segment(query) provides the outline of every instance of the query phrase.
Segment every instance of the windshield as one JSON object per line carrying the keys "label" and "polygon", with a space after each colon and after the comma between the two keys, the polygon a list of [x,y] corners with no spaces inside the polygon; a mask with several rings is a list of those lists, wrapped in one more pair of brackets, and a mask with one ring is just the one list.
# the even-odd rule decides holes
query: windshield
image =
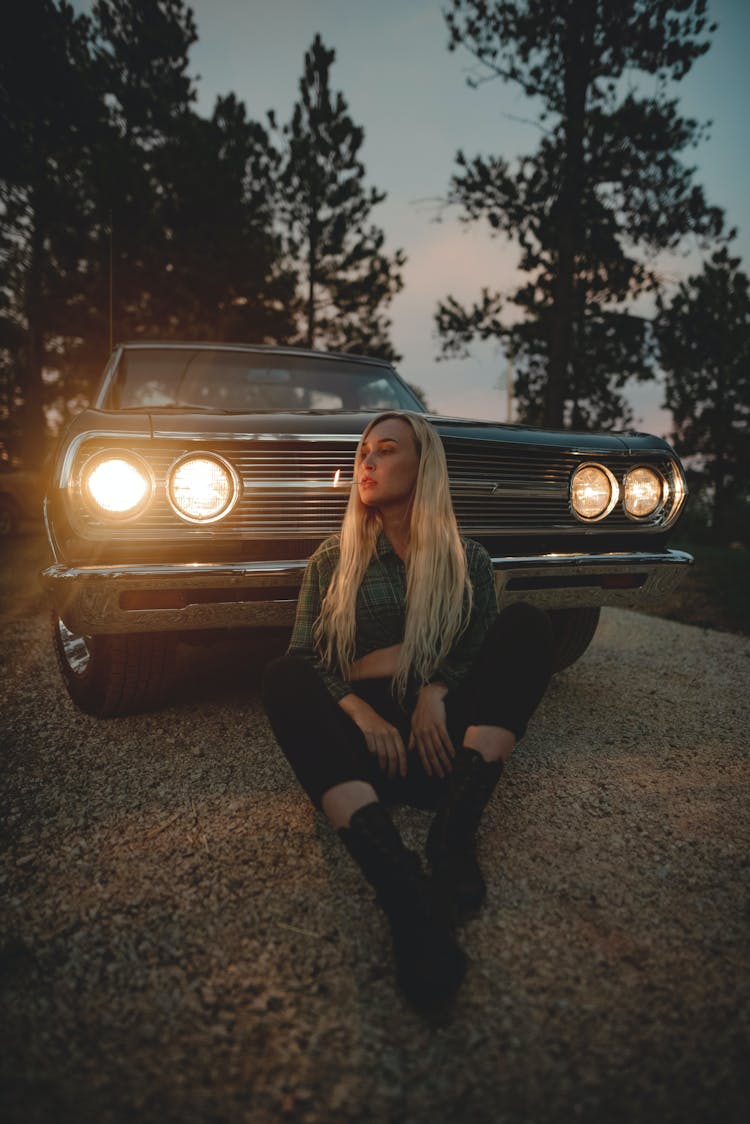
{"label": "windshield", "polygon": [[105,405],[115,409],[200,407],[236,413],[302,411],[309,410],[346,411],[398,409],[423,410],[420,404],[388,368],[351,361],[312,356],[199,348],[146,348],[129,350],[125,348]]}

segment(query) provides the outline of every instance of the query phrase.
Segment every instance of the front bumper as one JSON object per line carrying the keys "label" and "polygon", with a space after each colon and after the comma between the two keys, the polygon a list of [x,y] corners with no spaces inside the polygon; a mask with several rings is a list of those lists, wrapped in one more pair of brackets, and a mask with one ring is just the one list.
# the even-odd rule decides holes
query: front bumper
{"label": "front bumper", "polygon": [[[292,626],[298,592],[306,562],[302,560],[254,563],[93,566],[69,567],[57,562],[42,572],[41,579],[56,612],[71,631],[81,635]],[[546,610],[611,605],[636,608],[657,602],[675,587],[693,560],[686,552],[670,550],[651,553],[560,554],[492,557],[499,607],[518,600],[529,601]]]}

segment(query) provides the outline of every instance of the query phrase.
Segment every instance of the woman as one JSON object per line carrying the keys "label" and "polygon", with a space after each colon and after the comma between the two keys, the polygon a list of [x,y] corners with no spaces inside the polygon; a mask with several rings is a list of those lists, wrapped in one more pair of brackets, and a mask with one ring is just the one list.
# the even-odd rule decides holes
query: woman
{"label": "woman", "polygon": [[[303,580],[291,643],[286,656],[269,664],[264,677],[264,702],[276,737],[311,800],[324,813],[373,887],[391,925],[399,984],[415,1006],[426,1010],[446,1004],[455,994],[466,970],[466,959],[452,932],[455,923],[480,907],[487,890],[476,858],[474,837],[483,810],[509,756],[546,688],[551,669],[551,628],[546,614],[526,604],[514,604],[498,616],[491,559],[480,545],[460,537],[450,498],[446,461],[441,439],[423,417],[405,411],[379,414],[364,431],[356,454],[355,477],[340,534],[325,541],[311,557]],[[437,809],[426,841],[433,879],[429,882],[415,853],[407,850],[384,805],[402,803]]]}

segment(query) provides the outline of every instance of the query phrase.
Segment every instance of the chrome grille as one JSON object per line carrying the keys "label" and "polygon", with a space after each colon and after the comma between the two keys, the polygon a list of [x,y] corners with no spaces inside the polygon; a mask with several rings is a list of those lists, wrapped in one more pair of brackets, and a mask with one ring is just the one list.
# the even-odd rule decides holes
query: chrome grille
{"label": "chrome grille", "polygon": [[[79,499],[73,516],[84,533],[97,538],[137,540],[286,539],[319,539],[339,530],[352,480],[355,445],[353,440],[309,441],[254,441],[251,445],[236,441],[186,442],[182,440],[152,442],[141,440],[127,442],[127,447],[141,455],[151,467],[155,483],[154,497],[148,509],[133,521],[116,524],[95,516]],[[625,472],[636,462],[627,453],[580,453],[549,446],[491,445],[487,442],[447,438],[445,442],[454,506],[462,532],[470,536],[527,535],[558,533],[582,534],[583,526],[569,511],[569,482],[577,465],[591,460],[607,466],[620,483]],[[242,496],[228,517],[210,526],[192,526],[179,519],[166,499],[166,480],[171,464],[187,452],[199,452],[209,448],[233,464],[242,482]],[[658,514],[651,523],[632,523],[619,506],[602,522],[584,527],[587,533],[640,531],[663,526],[665,513]],[[86,440],[75,461],[78,471],[89,456],[108,448],[124,448],[125,440],[103,439]],[[671,462],[666,454],[651,453],[644,459],[671,476]],[[333,486],[336,470],[340,472],[338,486]],[[78,477],[74,470],[73,491]]]}

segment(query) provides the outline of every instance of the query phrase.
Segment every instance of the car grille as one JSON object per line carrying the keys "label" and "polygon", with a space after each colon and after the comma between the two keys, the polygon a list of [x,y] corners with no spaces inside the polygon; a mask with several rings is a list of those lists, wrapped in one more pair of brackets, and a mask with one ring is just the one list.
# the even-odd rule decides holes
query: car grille
{"label": "car grille", "polygon": [[[134,540],[286,539],[321,539],[339,529],[351,487],[355,441],[299,441],[256,440],[250,448],[237,442],[128,442],[128,447],[147,459],[155,479],[154,497],[146,511],[132,521],[116,524],[98,517],[81,504],[75,515],[82,531],[90,536]],[[540,535],[552,532],[581,534],[583,527],[570,511],[569,480],[576,467],[591,460],[607,466],[618,480],[636,463],[648,463],[660,468],[671,481],[672,462],[666,454],[652,453],[636,461],[626,453],[590,454],[556,448],[447,438],[445,442],[455,511],[462,532],[469,536]],[[175,514],[166,497],[166,480],[171,464],[186,453],[212,450],[233,465],[242,482],[242,496],[229,515],[217,523],[201,527],[186,523]],[[586,533],[644,531],[644,523],[633,523],[619,506],[603,521],[585,526]],[[89,456],[108,448],[122,448],[122,440],[88,440],[79,452],[76,463],[80,467]],[[661,529],[669,517],[669,507],[645,523],[645,528]]]}

